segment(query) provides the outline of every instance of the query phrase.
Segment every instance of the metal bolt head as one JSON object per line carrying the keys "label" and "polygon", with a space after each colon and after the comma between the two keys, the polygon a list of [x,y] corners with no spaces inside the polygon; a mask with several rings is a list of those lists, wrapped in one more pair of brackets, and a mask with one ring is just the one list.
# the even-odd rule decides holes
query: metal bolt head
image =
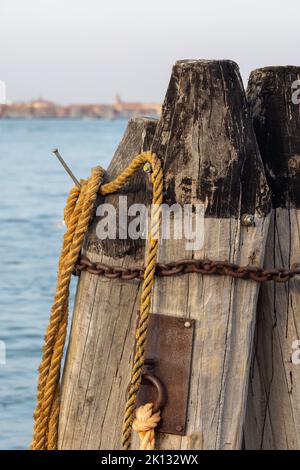
{"label": "metal bolt head", "polygon": [[148,369],[153,369],[156,363],[156,360],[153,358],[146,358],[144,362],[144,364],[147,368]]}
{"label": "metal bolt head", "polygon": [[246,227],[255,226],[255,220],[254,215],[250,214],[243,214],[241,217],[241,224]]}
{"label": "metal bolt head", "polygon": [[184,323],[184,327],[186,328],[190,328],[191,326],[191,322],[187,321]]}
{"label": "metal bolt head", "polygon": [[148,174],[150,174],[152,172],[152,168],[150,162],[146,162],[143,167],[143,171]]}
{"label": "metal bolt head", "polygon": [[178,432],[182,432],[183,428],[181,425],[177,425],[176,427],[176,431]]}

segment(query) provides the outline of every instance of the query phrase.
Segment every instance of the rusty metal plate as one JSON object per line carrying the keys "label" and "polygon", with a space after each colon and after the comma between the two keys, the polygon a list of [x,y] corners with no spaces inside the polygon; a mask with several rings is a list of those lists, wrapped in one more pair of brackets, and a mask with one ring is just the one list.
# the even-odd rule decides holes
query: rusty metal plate
{"label": "rusty metal plate", "polygon": [[[153,375],[159,379],[163,386],[166,397],[165,404],[162,411],[160,424],[158,430],[159,432],[180,435],[184,435],[186,427],[187,409],[191,368],[191,363],[193,339],[193,334],[195,321],[190,319],[156,314],[151,314],[145,353],[145,364],[144,373]],[[155,402],[156,398],[156,389],[149,382],[143,382],[137,400],[137,405],[139,406],[148,402]]]}

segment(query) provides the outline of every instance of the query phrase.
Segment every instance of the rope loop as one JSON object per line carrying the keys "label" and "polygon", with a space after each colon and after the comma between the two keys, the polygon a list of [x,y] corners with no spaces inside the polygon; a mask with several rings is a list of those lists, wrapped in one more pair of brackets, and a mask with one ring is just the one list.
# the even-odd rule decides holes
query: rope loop
{"label": "rope loop", "polygon": [[[63,240],[58,266],[57,285],[48,325],[45,335],[41,362],[39,372],[36,408],[34,414],[34,423],[33,438],[31,446],[32,450],[57,450],[58,436],[58,426],[60,406],[60,383],[61,365],[67,330],[69,291],[71,275],[74,271],[79,254],[92,217],[96,198],[99,193],[104,196],[115,192],[122,188],[127,181],[142,165],[147,164],[151,166],[151,177],[153,189],[151,220],[146,259],[146,267],[143,274],[144,278],[141,296],[141,310],[140,321],[136,331],[137,345],[132,371],[128,397],[125,410],[122,442],[125,449],[130,447],[132,425],[134,420],[136,396],[140,387],[142,371],[144,363],[144,350],[149,320],[152,288],[154,283],[155,268],[157,256],[163,183],[163,175],[159,159],[152,152],[145,152],[136,156],[124,171],[114,180],[101,186],[104,171],[100,166],[93,169],[90,178],[81,181],[81,188],[73,187],[69,194],[64,212],[64,218],[66,225],[66,230]],[[131,273],[127,271],[118,273],[117,276],[130,277]],[[148,419],[153,423],[157,421],[157,413]],[[112,278],[116,277],[115,273],[111,273]]]}

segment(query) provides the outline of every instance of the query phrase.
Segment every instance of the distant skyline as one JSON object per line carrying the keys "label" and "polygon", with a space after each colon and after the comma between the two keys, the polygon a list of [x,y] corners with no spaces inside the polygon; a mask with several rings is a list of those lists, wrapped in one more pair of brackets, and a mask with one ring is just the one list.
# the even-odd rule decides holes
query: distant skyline
{"label": "distant skyline", "polygon": [[[132,103],[143,104],[141,103],[148,104],[156,104],[158,105],[162,103],[151,101],[153,102],[147,101],[149,102],[134,100],[124,100],[117,92],[113,98],[110,101],[106,102],[95,101],[91,102],[87,102],[77,101],[66,103],[62,103],[57,101],[48,99],[47,97],[42,96],[32,97],[31,99],[25,100],[19,99],[21,100],[15,100],[7,99],[5,102],[6,105],[14,105],[21,104],[19,105],[39,104],[60,105],[65,107],[75,105],[91,105],[89,106],[96,105],[113,105],[118,102],[126,104],[126,103],[130,104]],[[0,105],[3,104],[0,100]]]}
{"label": "distant skyline", "polygon": [[101,0],[0,0],[0,79],[6,82],[8,101],[27,101],[39,97],[62,104],[77,103],[111,103],[118,92],[124,101],[162,102],[168,84],[172,66],[176,60],[185,58],[232,59],[239,63],[244,83],[252,69],[269,65],[299,65],[299,57],[297,36],[300,7],[298,0],[203,0],[112,0],[108,2]]}

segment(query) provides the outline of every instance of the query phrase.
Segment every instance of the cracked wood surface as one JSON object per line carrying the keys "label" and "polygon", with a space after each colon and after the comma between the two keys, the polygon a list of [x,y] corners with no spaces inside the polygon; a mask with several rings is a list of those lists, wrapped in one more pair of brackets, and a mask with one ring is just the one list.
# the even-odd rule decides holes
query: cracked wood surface
{"label": "cracked wood surface", "polygon": [[[206,257],[213,259],[225,259],[241,264],[261,265],[264,255],[264,247],[269,221],[269,195],[238,68],[232,61],[180,61],[175,64],[163,107],[162,116],[158,123],[151,148],[162,160],[165,175],[164,200],[170,204],[204,204],[204,247],[187,251],[186,240],[162,240],[158,260],[163,262],[181,258]],[[183,437],[164,434],[158,435],[158,449],[239,449],[241,442],[254,329],[258,283],[219,276],[188,275],[156,279],[151,312],[196,319],[188,412],[187,435]],[[128,384],[132,359],[136,316],[139,306],[139,281],[111,281],[85,272],[79,281],[69,348],[64,374],[62,403],[59,432],[59,447],[65,449],[119,449],[126,390]],[[97,241],[93,223],[86,246],[88,255],[94,260],[127,265],[142,262],[143,246],[124,246],[117,241],[114,245],[110,256],[109,245],[104,245]],[[243,227],[240,223],[240,215],[245,212],[255,215],[255,227]],[[118,159],[127,155],[131,159],[135,153],[119,149]],[[132,446],[138,446],[135,438]]]}
{"label": "cracked wood surface", "polygon": [[[245,449],[284,450],[300,448],[300,365],[292,364],[293,342],[299,339],[300,329],[299,303],[300,299],[300,280],[298,276],[286,284],[263,283],[258,302],[254,353],[250,377],[248,401],[245,425]],[[292,103],[292,83],[300,78],[300,67],[269,67],[252,72],[248,88],[248,96],[254,121],[254,125],[269,184],[273,192],[273,210],[268,237],[264,265],[270,267],[291,267],[293,263],[300,261],[300,190],[299,182],[300,140],[299,130],[300,124],[299,106]]]}

